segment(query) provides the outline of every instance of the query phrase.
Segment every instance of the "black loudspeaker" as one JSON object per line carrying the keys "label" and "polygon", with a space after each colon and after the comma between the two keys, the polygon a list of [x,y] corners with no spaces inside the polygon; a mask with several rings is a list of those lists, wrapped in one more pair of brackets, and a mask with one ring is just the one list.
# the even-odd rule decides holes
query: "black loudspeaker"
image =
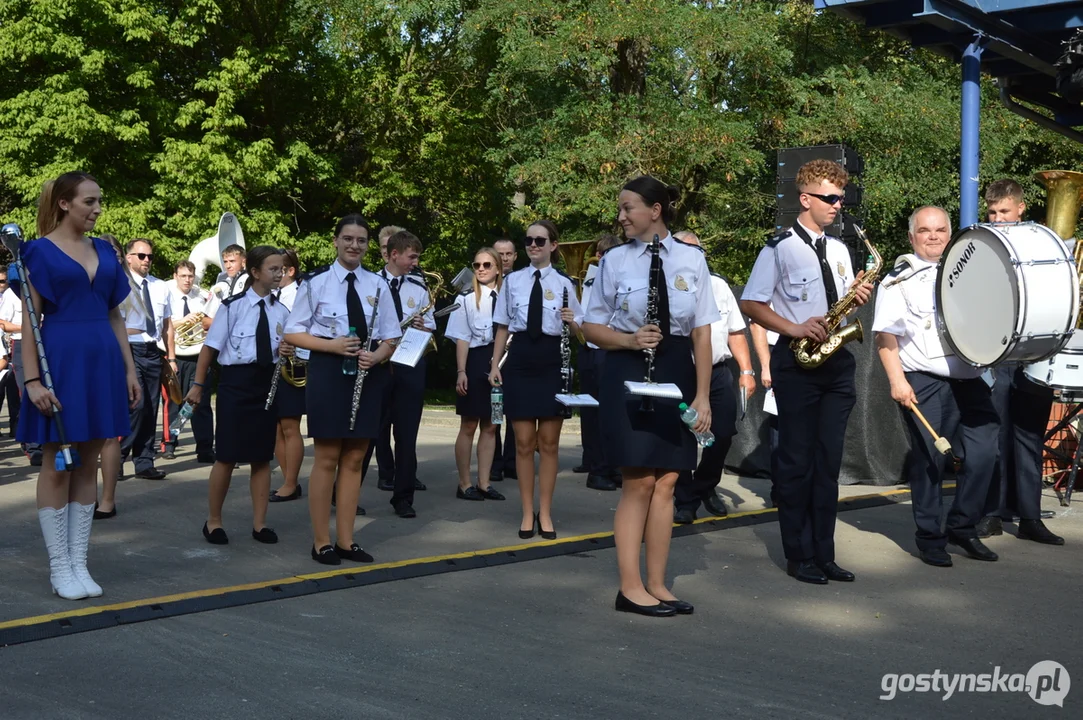
{"label": "black loudspeaker", "polygon": [[840,164],[852,176],[862,175],[864,168],[864,163],[862,157],[846,145],[838,144],[779,149],[777,153],[776,175],[779,181],[792,180],[796,177],[797,172],[802,165],[812,160],[821,159],[831,160]]}
{"label": "black loudspeaker", "polygon": [[[802,207],[800,203],[800,193],[794,181],[779,180],[776,184],[776,213],[792,212],[796,213],[801,211]],[[847,209],[860,207],[863,199],[863,188],[851,182],[844,189],[843,207]]]}

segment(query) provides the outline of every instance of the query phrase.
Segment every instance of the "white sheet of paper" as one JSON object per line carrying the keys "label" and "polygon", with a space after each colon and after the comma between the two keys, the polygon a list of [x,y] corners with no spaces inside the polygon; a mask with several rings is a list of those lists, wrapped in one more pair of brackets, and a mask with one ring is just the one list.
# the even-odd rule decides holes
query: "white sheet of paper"
{"label": "white sheet of paper", "polygon": [[627,392],[634,395],[647,396],[681,400],[683,397],[681,390],[676,384],[670,383],[654,383],[626,381],[625,385]]}
{"label": "white sheet of paper", "polygon": [[296,347],[294,352],[296,360],[306,362],[310,359],[311,355],[311,351],[305,348]]}
{"label": "white sheet of paper", "polygon": [[771,388],[766,391],[763,409],[765,413],[771,414],[777,416],[778,414],[778,410],[773,388]]}
{"label": "white sheet of paper", "polygon": [[410,327],[405,332],[399,341],[397,348],[391,358],[391,362],[411,367],[415,367],[424,353],[429,339],[430,333]]}
{"label": "white sheet of paper", "polygon": [[588,394],[556,394],[557,401],[568,407],[598,407],[599,403],[595,398]]}

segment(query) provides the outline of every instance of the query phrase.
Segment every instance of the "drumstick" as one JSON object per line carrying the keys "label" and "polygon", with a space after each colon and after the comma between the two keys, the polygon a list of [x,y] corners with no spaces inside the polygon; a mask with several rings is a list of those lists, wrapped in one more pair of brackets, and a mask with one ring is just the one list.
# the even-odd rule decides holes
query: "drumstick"
{"label": "drumstick", "polygon": [[926,428],[934,440],[934,446],[939,452],[945,455],[950,455],[952,449],[950,443],[946,438],[939,436],[917,407],[917,401],[913,400],[910,409],[914,412],[916,416]]}

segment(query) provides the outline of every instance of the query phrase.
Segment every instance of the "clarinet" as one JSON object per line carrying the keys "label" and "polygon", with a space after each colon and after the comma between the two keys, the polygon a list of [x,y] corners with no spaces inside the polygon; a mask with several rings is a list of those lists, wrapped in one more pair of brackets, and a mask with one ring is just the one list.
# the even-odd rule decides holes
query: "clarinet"
{"label": "clarinet", "polygon": [[[562,323],[560,352],[562,361],[561,373],[563,380],[562,393],[569,396],[572,392],[572,375],[569,325],[566,321]],[[572,417],[572,407],[561,404],[560,416],[566,419]],[[563,308],[567,309],[569,305],[569,294],[566,286],[563,292]]]}
{"label": "clarinet", "polygon": [[269,411],[274,401],[276,395],[283,364],[284,360],[283,356],[279,355],[275,362],[272,380],[267,398],[265,404],[265,411]]}
{"label": "clarinet", "polygon": [[[352,433],[354,429],[359,408],[365,378],[370,370],[361,368],[355,377],[352,401],[349,429]],[[370,348],[372,342],[379,301],[379,293],[377,293],[374,299],[372,313],[363,350]]]}
{"label": "clarinet", "polygon": [[[656,233],[650,246],[651,259],[650,263],[646,313],[644,319],[644,325],[657,325],[659,321],[658,309],[659,297],[659,284],[661,280],[660,238]],[[644,348],[646,367],[645,372],[645,382],[652,383],[656,348]],[[640,410],[644,412],[654,412],[654,406],[653,397],[644,395],[641,400]]]}

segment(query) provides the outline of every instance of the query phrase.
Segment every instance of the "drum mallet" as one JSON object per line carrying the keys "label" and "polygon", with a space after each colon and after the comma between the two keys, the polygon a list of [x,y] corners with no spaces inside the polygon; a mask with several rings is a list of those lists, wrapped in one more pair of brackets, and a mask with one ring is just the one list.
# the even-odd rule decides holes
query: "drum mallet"
{"label": "drum mallet", "polygon": [[951,445],[947,438],[939,436],[918,408],[916,400],[913,400],[910,408],[928,431],[934,440],[934,446],[940,453],[946,456],[950,456],[954,467],[957,472],[962,467],[962,460],[953,454]]}

